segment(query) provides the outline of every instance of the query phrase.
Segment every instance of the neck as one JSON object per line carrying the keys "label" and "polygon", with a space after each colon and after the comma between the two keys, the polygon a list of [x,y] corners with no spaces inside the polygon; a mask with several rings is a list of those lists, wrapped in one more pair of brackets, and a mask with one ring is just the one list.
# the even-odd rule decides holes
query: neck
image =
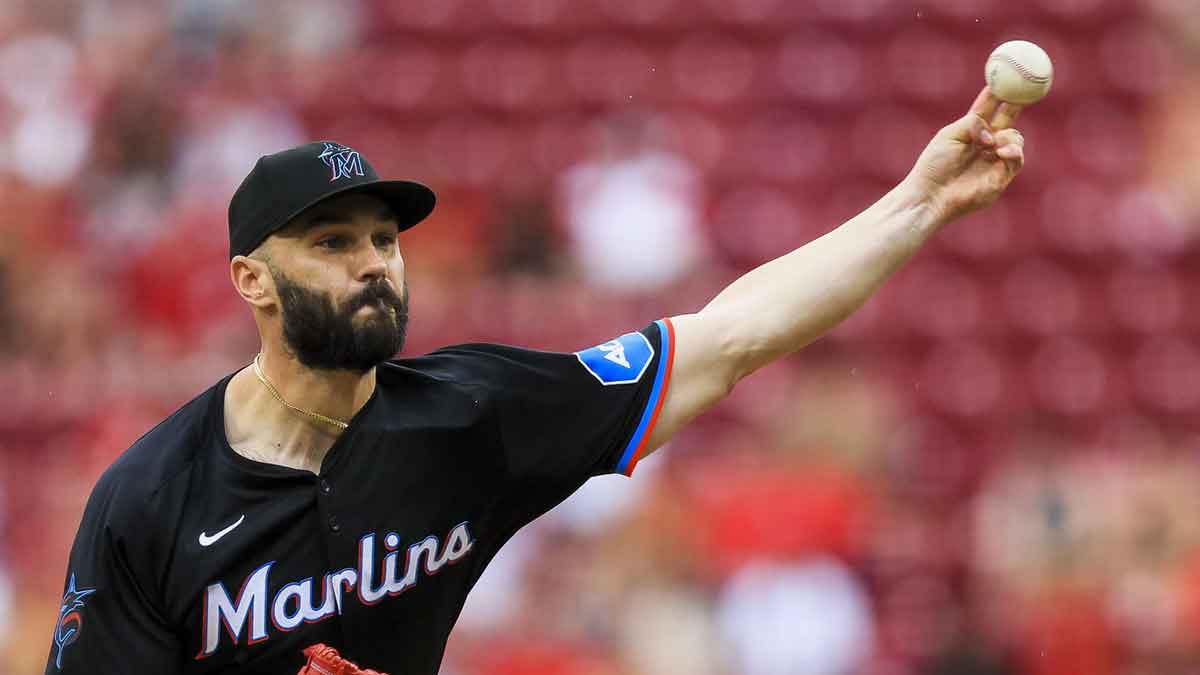
{"label": "neck", "polygon": [[[228,385],[225,404],[227,438],[235,451],[257,461],[310,470],[318,474],[324,456],[342,431],[335,426],[289,409],[279,402],[258,378],[250,366],[237,373]],[[375,369],[363,374],[354,372],[315,370],[307,368],[281,350],[264,348],[259,359],[260,370],[287,403],[297,408],[348,422],[369,399],[375,388]]]}
{"label": "neck", "polygon": [[[264,348],[258,359],[262,374],[288,404],[301,409],[348,422],[369,399],[375,387],[375,368],[363,373],[347,371],[314,370],[276,349]],[[308,421],[322,424],[307,417]],[[293,412],[289,414],[305,417]],[[273,401],[282,408],[278,401]]]}

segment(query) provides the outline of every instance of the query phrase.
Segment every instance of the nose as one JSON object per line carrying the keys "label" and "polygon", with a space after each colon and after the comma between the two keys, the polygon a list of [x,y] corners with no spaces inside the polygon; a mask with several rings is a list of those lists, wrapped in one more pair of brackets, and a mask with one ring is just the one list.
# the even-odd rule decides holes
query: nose
{"label": "nose", "polygon": [[363,252],[357,257],[358,271],[355,278],[360,281],[367,282],[371,281],[377,278],[382,278],[386,277],[388,268],[386,259],[376,247],[368,243]]}

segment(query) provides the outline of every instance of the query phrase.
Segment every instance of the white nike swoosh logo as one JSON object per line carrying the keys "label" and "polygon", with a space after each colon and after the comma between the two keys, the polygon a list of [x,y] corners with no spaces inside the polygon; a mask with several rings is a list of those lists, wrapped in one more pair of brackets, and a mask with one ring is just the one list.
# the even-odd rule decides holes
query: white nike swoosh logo
{"label": "white nike swoosh logo", "polygon": [[202,531],[199,536],[199,542],[202,547],[207,547],[214,543],[240,525],[245,519],[244,513],[236,522],[216,533],[210,536]]}

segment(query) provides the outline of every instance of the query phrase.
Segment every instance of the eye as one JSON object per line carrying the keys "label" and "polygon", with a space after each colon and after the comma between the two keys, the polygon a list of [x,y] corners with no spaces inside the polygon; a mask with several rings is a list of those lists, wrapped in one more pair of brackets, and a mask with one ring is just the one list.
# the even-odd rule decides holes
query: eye
{"label": "eye", "polygon": [[397,235],[394,233],[388,232],[390,233],[383,233],[375,235],[375,244],[381,248],[394,246],[397,241]]}
{"label": "eye", "polygon": [[343,237],[337,236],[328,236],[320,238],[316,243],[316,246],[325,248],[334,249],[340,248],[344,245],[344,241]]}

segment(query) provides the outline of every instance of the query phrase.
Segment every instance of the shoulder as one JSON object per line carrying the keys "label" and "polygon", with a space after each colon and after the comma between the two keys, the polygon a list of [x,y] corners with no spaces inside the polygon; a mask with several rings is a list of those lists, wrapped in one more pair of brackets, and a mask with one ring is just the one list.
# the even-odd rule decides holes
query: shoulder
{"label": "shoulder", "polygon": [[463,424],[463,418],[480,422],[490,419],[498,404],[515,396],[514,387],[527,386],[531,366],[542,353],[510,346],[490,344],[461,344],[442,348],[422,356],[388,361],[377,370],[377,383],[387,391],[396,393],[389,400],[401,401],[400,406],[410,412],[420,411],[427,420],[452,420],[455,425]]}
{"label": "shoulder", "polygon": [[508,345],[481,343],[469,343],[444,347],[428,354],[417,357],[389,361],[383,371],[388,378],[409,376],[444,385],[474,388],[496,384],[496,380],[512,373],[554,361],[564,355],[556,353],[529,349]]}

